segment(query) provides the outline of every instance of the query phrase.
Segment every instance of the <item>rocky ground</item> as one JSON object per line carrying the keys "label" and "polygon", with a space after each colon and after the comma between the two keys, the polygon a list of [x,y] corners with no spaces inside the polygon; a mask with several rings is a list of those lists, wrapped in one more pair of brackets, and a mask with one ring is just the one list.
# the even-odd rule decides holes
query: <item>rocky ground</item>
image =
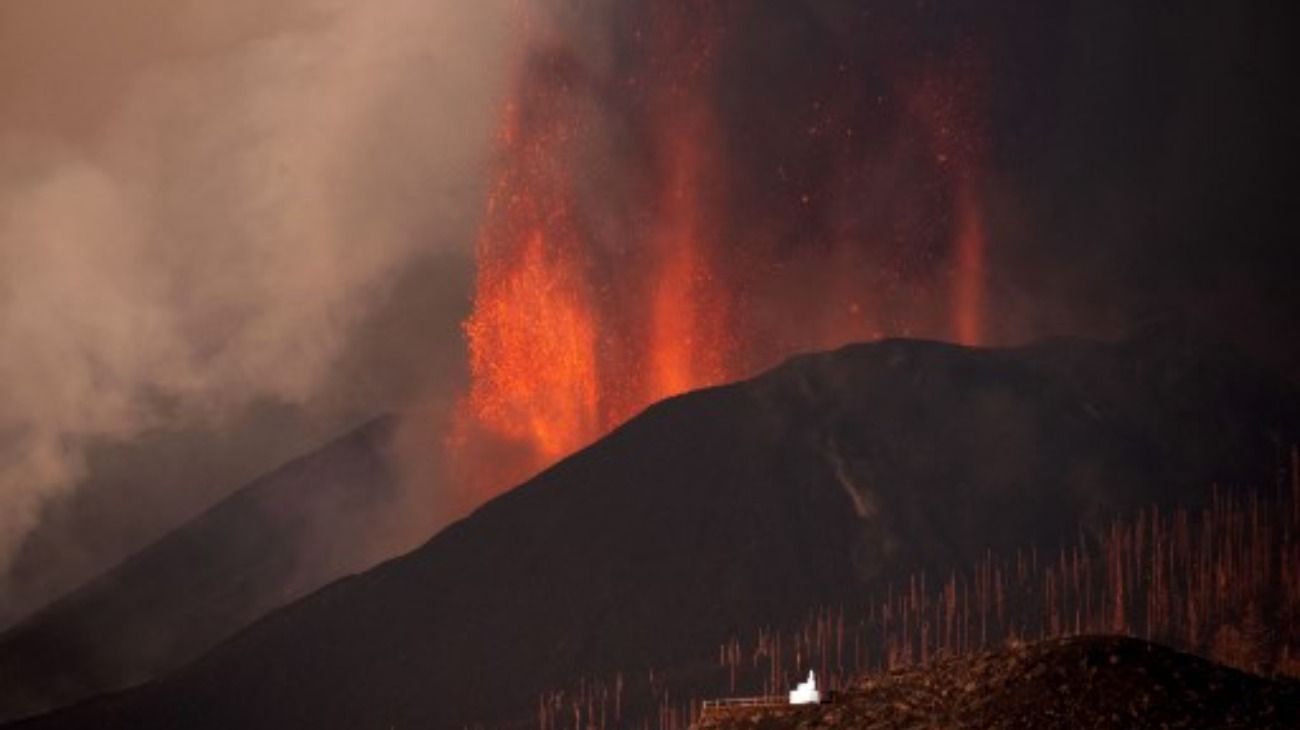
{"label": "rocky ground", "polygon": [[830,704],[762,710],[742,709],[711,711],[697,725],[698,730],[775,730],[789,728],[992,728],[1043,730],[1054,728],[1300,728],[1300,683],[1292,679],[1259,677],[1135,639],[1112,637],[1082,637],[1020,645],[969,657],[941,659],[928,665],[862,678]]}

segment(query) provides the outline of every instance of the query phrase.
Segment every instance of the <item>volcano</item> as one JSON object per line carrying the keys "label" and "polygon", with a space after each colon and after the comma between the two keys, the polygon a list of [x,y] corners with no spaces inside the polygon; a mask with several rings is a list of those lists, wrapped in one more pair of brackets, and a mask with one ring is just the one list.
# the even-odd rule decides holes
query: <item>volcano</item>
{"label": "volcano", "polygon": [[1197,504],[1212,484],[1273,486],[1282,449],[1300,438],[1300,392],[1231,353],[1174,328],[1149,331],[1117,344],[1062,339],[1019,348],[979,349],[926,341],[889,340],[795,358],[751,380],[700,390],[657,403],[598,441],[487,504],[403,557],[335,583],[260,620],[194,663],[155,682],[20,724],[24,728],[437,727],[533,725],[539,694],[586,676],[690,676],[728,637],[744,627],[790,625],[815,606],[843,605],[921,568],[939,574],[970,555],[1034,546],[1052,549],[1066,536],[1104,531],[1111,517],[1152,504]]}

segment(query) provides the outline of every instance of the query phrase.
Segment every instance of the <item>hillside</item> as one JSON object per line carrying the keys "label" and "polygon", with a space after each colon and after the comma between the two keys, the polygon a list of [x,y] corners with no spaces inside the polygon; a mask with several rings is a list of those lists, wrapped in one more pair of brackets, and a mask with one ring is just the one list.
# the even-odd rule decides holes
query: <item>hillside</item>
{"label": "hillside", "polygon": [[941,660],[922,666],[859,679],[831,704],[767,709],[709,709],[699,722],[697,730],[778,730],[800,728],[1005,728],[1009,730],[1072,730],[1086,728],[1236,728],[1260,730],[1300,727],[1300,681],[1282,678],[1270,679],[1229,669],[1206,660],[1134,639],[1110,637],[1082,637],[1015,646],[973,656]]}
{"label": "hillside", "polygon": [[384,452],[394,422],[381,418],[261,477],[95,580],[0,634],[0,721],[25,716],[142,682],[185,664],[271,610],[316,589],[339,576],[367,568],[383,555],[380,517],[397,494],[396,478]]}
{"label": "hillside", "polygon": [[749,381],[692,393],[657,404],[606,437],[449,527],[413,553],[328,587],[267,617],[197,662],[157,682],[39,719],[23,727],[453,727],[480,721],[497,727],[533,724],[538,693],[584,676],[676,667],[685,674],[741,626],[794,624],[810,606],[842,604],[918,568],[937,572],[969,556],[1033,545],[1056,546],[1064,535],[1101,533],[1111,515],[1154,503],[1193,501],[1211,483],[1273,485],[1281,447],[1300,436],[1300,400],[1294,391],[1220,349],[1198,345],[1178,333],[1162,332],[1115,344],[1062,340],[1016,349],[970,349],[930,342],[888,341],[801,357]]}

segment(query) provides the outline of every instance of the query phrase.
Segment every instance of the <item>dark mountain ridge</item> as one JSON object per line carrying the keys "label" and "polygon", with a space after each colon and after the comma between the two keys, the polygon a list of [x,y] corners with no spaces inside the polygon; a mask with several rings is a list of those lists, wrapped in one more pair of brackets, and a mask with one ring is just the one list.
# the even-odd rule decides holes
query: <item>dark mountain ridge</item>
{"label": "dark mountain ridge", "polygon": [[0,719],[12,719],[145,681],[189,662],[272,609],[308,593],[338,577],[369,567],[386,555],[377,532],[398,494],[397,478],[385,451],[396,420],[382,417],[255,480],[106,573],[0,634]]}
{"label": "dark mountain ridge", "polygon": [[266,617],[197,662],[159,681],[23,724],[27,727],[398,727],[523,726],[533,721],[537,693],[584,676],[700,662],[737,628],[796,621],[811,606],[844,604],[918,568],[940,572],[967,556],[1031,545],[1052,546],[1067,536],[1101,530],[1109,516],[1151,504],[1198,503],[1211,483],[1273,486],[1281,450],[1300,437],[1300,399],[1294,389],[1223,350],[1197,343],[1183,333],[1162,330],[1116,344],[1063,340],[1011,349],[972,349],[931,342],[892,340],[799,357],[751,380],[690,393],[658,403],[605,437],[447,528],[412,553],[336,583]]}

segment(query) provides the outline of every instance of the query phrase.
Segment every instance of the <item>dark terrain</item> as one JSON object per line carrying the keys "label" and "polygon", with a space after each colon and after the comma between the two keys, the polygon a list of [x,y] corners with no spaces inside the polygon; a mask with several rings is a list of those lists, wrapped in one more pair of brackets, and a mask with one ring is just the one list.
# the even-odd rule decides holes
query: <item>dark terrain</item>
{"label": "dark terrain", "polygon": [[699,730],[776,730],[799,728],[919,729],[924,728],[1004,728],[1008,730],[1035,730],[1107,728],[1237,728],[1258,730],[1300,728],[1300,682],[1286,678],[1270,679],[1233,670],[1206,660],[1135,639],[1111,637],[1086,637],[1043,641],[970,656],[936,661],[924,666],[861,678],[829,704],[796,707],[709,710],[698,725]]}
{"label": "dark terrain", "polygon": [[367,550],[367,540],[380,541],[381,517],[396,497],[397,481],[384,454],[393,419],[378,419],[257,480],[90,583],[0,634],[0,721],[37,713],[97,694],[134,685],[186,664],[261,616],[344,575],[370,567],[382,554],[377,543]]}
{"label": "dark terrain", "polygon": [[929,342],[895,340],[801,357],[749,381],[695,392],[659,403],[599,441],[486,505],[402,558],[338,582],[265,617],[200,660],[156,682],[24,723],[32,728],[429,727],[533,725],[538,692],[587,676],[714,662],[718,644],[740,628],[794,623],[813,605],[842,605],[918,568],[939,571],[990,549],[997,552],[1100,532],[1112,515],[1152,504],[1198,503],[1210,484],[1274,486],[1280,454],[1300,436],[1300,401],[1295,390],[1217,347],[1202,345],[1180,332],[1165,329],[1118,344],[1065,340],[1017,349],[969,349]]}

